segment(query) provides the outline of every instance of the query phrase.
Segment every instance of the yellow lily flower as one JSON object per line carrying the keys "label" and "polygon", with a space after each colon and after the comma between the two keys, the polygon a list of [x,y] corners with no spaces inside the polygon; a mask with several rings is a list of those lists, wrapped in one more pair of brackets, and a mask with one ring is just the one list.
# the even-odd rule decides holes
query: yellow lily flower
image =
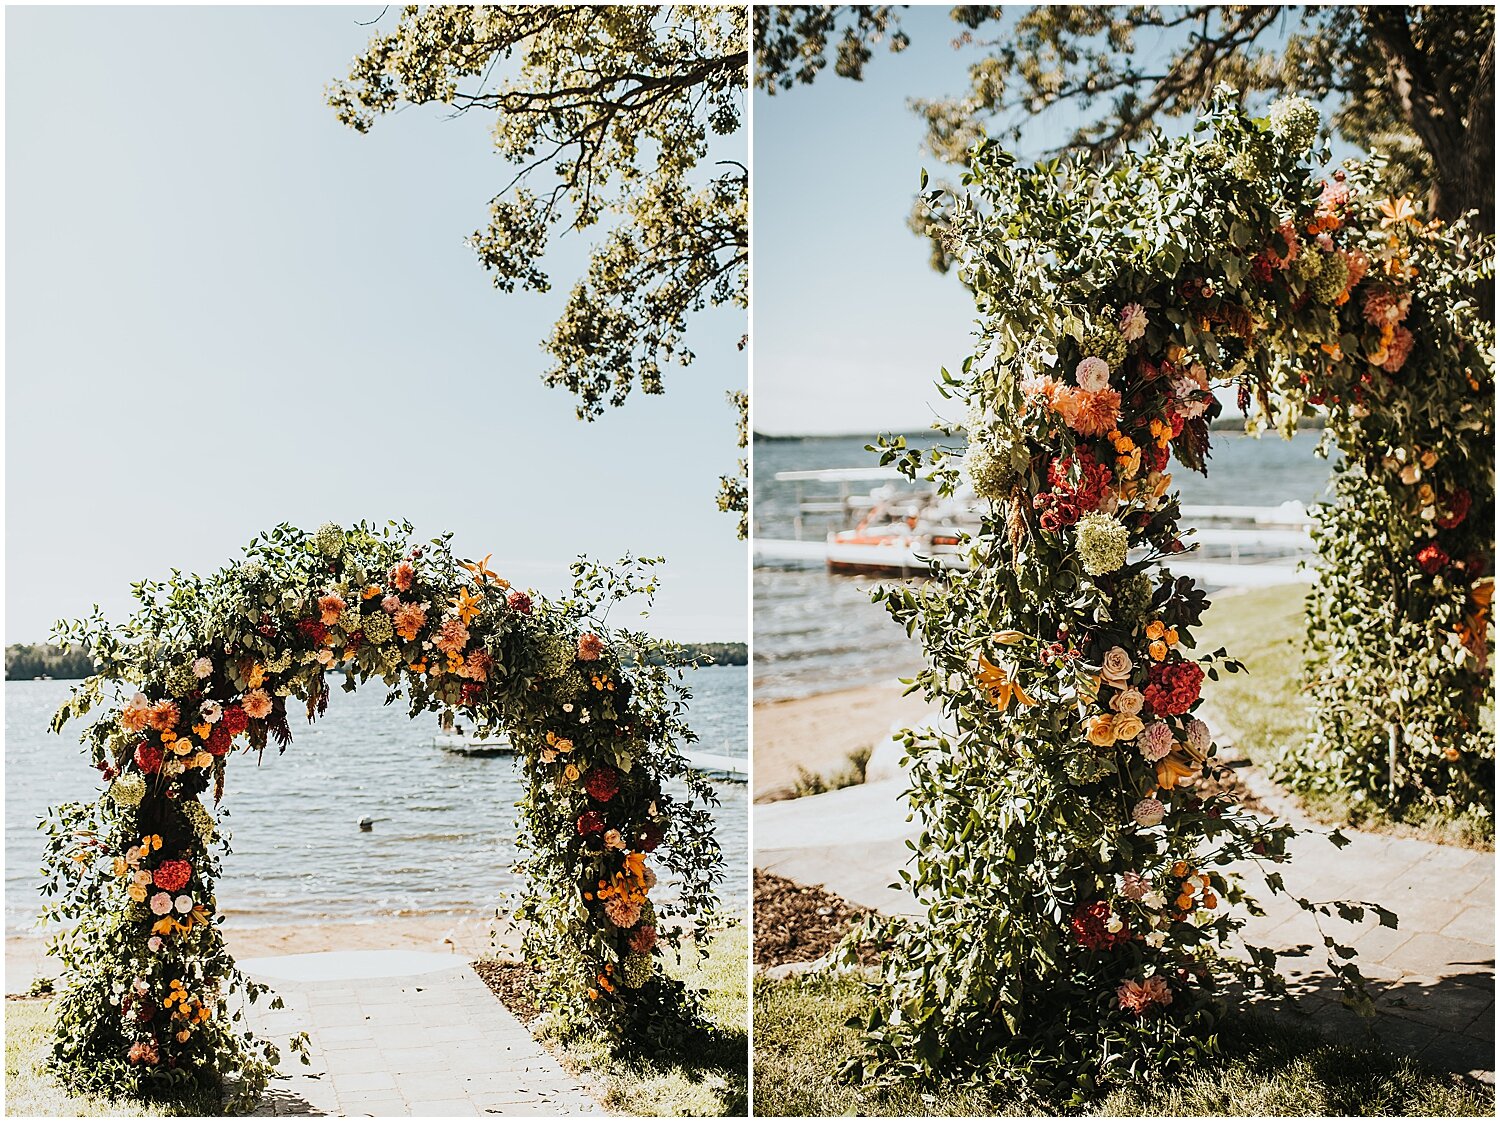
{"label": "yellow lily flower", "polygon": [[483,582],[493,581],[501,590],[510,588],[510,582],[501,578],[488,567],[492,554],[487,554],[481,562],[472,562],[468,561],[462,562],[463,567],[467,569]]}
{"label": "yellow lily flower", "polygon": [[979,666],[975,676],[977,684],[1001,712],[1007,712],[1013,699],[1023,706],[1035,705],[1036,701],[1024,692],[1010,669],[993,664],[982,653],[979,657]]}
{"label": "yellow lily flower", "polygon": [[1180,783],[1194,776],[1198,769],[1183,755],[1175,751],[1155,764],[1158,783],[1162,789],[1172,790]]}
{"label": "yellow lily flower", "polygon": [[457,595],[449,602],[458,613],[463,623],[467,627],[472,618],[481,614],[483,609],[483,595],[473,595],[467,588],[460,588]]}

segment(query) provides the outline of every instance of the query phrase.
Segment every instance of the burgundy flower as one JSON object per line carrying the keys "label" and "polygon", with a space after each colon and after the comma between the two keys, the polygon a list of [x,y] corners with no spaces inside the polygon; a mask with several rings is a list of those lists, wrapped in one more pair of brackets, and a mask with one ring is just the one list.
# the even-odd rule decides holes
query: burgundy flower
{"label": "burgundy flower", "polygon": [[1071,930],[1080,945],[1091,950],[1108,950],[1124,942],[1128,942],[1130,937],[1123,924],[1118,932],[1111,932],[1107,927],[1112,914],[1108,901],[1099,900],[1083,906],[1076,911],[1071,921]]}
{"label": "burgundy flower", "polygon": [[222,718],[219,723],[215,725],[205,744],[205,748],[211,755],[220,756],[227,754],[232,744],[232,737]]}
{"label": "burgundy flower", "polygon": [[653,821],[644,824],[635,831],[632,841],[634,850],[644,853],[650,853],[658,847],[664,838],[665,830],[663,826]]}
{"label": "burgundy flower", "polygon": [[602,834],[606,828],[606,823],[602,814],[594,810],[588,810],[581,814],[577,822],[578,833],[585,838]]}
{"label": "burgundy flower", "polygon": [[134,758],[139,769],[144,773],[150,775],[156,774],[159,770],[163,761],[163,754],[161,749],[147,741],[141,741],[135,749]]}
{"label": "burgundy flower", "polygon": [[1149,672],[1149,683],[1144,692],[1146,701],[1156,716],[1180,715],[1187,712],[1199,697],[1205,672],[1196,662],[1182,661],[1174,663],[1159,663],[1152,666]]}
{"label": "burgundy flower", "polygon": [[1439,504],[1440,512],[1438,517],[1434,519],[1434,524],[1441,529],[1451,529],[1461,524],[1468,515],[1472,502],[1471,494],[1465,488],[1459,488],[1443,496]]}
{"label": "burgundy flower", "polygon": [[507,597],[507,604],[511,609],[523,614],[530,614],[532,607],[531,598],[523,591],[517,589],[511,591]]}
{"label": "burgundy flower", "polygon": [[1450,564],[1450,557],[1442,547],[1435,542],[1429,542],[1416,552],[1416,560],[1423,572],[1430,576],[1435,575]]}
{"label": "burgundy flower", "polygon": [[216,727],[226,730],[230,737],[239,735],[246,731],[249,720],[248,716],[239,704],[233,704],[224,708],[221,719]]}
{"label": "burgundy flower", "polygon": [[601,765],[590,768],[583,778],[583,787],[593,799],[602,803],[608,803],[620,790],[620,773],[612,767]]}
{"label": "burgundy flower", "polygon": [[299,620],[296,625],[297,630],[312,641],[314,645],[320,646],[325,642],[329,628],[317,619],[308,618]]}

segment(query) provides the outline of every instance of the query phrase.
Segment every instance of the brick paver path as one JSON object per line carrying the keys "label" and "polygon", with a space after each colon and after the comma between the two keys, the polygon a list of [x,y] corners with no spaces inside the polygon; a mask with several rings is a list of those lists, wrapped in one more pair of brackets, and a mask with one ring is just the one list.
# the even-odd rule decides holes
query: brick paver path
{"label": "brick paver path", "polygon": [[605,1113],[573,1076],[568,1075],[464,962],[449,969],[404,977],[322,981],[294,981],[265,977],[286,1004],[280,1012],[252,1006],[252,1024],[262,1033],[282,1042],[298,1031],[307,1031],[312,1042],[310,1068],[285,1052],[281,1069],[256,1115],[324,1114],[357,1116],[552,1115]]}
{"label": "brick paver path", "polygon": [[[1303,834],[1292,843],[1293,860],[1279,868],[1290,891],[1312,900],[1366,900],[1390,908],[1400,917],[1398,930],[1382,929],[1372,917],[1356,928],[1334,917],[1323,928],[1343,945],[1353,945],[1380,1012],[1375,1031],[1390,1047],[1416,1055],[1440,1069],[1466,1072],[1493,1084],[1495,1065],[1495,854],[1345,829],[1351,845],[1340,851],[1319,834]],[[754,806],[755,867],[804,883],[822,886],[852,902],[892,914],[922,915],[905,888],[891,886],[912,853],[906,844],[919,833],[906,819],[902,777],[803,798]],[[1251,919],[1244,933],[1250,942],[1285,953],[1308,947],[1306,957],[1283,957],[1278,966],[1314,1018],[1348,1040],[1364,1035],[1367,1025],[1338,1002],[1339,993],[1326,968],[1323,939],[1309,916],[1284,898],[1271,896],[1251,872],[1244,883],[1267,910],[1266,917]],[[1283,799],[1274,809],[1298,826],[1307,824]]]}

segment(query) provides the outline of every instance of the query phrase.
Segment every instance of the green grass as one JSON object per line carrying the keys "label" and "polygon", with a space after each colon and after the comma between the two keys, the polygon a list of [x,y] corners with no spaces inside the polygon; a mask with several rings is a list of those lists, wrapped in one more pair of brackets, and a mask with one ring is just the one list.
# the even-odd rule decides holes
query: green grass
{"label": "green grass", "polygon": [[872,747],[866,746],[851,751],[847,756],[847,762],[837,771],[829,775],[816,774],[799,765],[797,781],[793,784],[791,798],[814,795],[865,783],[867,767],[873,751]]}
{"label": "green grass", "polygon": [[211,1104],[188,1102],[177,1104],[147,1104],[132,1100],[118,1100],[88,1095],[73,1095],[64,1090],[43,1067],[51,1041],[52,1018],[46,1000],[6,1000],[5,1005],[5,1112],[7,1116],[37,1116],[66,1117],[203,1115],[218,1112]]}
{"label": "green grass", "polygon": [[[1433,1073],[1410,1059],[1330,1042],[1308,1027],[1247,1013],[1221,1035],[1224,1058],[1155,1084],[1148,1093],[1117,1091],[1093,1105],[1089,1114],[1167,1116],[1228,1115],[1493,1116],[1495,1095],[1456,1076]],[[1001,1098],[985,1088],[859,1087],[839,1083],[835,1074],[843,1060],[858,1053],[858,1033],[844,1023],[863,1009],[862,987],[855,980],[818,978],[783,982],[758,981],[755,990],[755,1112],[760,1116],[914,1115],[919,1116],[1021,1115],[1033,1113],[1036,1107]]]}
{"label": "green grass", "polygon": [[692,988],[704,989],[706,1010],[714,1026],[687,1054],[628,1060],[613,1055],[605,1041],[575,1041],[563,1044],[543,1039],[568,1069],[592,1077],[606,1107],[616,1113],[637,1116],[742,1116],[746,1113],[748,1051],[746,978],[748,959],[748,931],[742,923],[713,937],[707,958],[700,961],[695,953],[685,950],[680,968],[668,958],[669,971]]}
{"label": "green grass", "polygon": [[[1195,636],[1200,654],[1222,647],[1247,666],[1247,673],[1221,675],[1220,681],[1205,683],[1205,696],[1211,721],[1248,759],[1268,776],[1274,772],[1283,747],[1305,739],[1310,721],[1309,697],[1301,690],[1306,585],[1298,584],[1215,597]],[[1322,823],[1412,836],[1438,843],[1488,849],[1493,847],[1492,824],[1482,818],[1456,817],[1429,809],[1415,809],[1398,818],[1378,807],[1342,793],[1300,793],[1297,800],[1310,817]]]}

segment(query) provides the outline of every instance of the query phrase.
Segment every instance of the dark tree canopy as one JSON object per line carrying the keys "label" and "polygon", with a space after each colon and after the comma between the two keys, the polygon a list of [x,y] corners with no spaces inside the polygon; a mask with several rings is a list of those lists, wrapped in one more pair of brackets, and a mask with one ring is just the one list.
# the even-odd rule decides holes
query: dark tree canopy
{"label": "dark tree canopy", "polygon": [[[592,420],[625,401],[634,386],[649,394],[663,393],[665,367],[694,361],[685,339],[690,318],[708,306],[747,305],[748,235],[748,170],[720,149],[742,127],[748,72],[748,27],[745,7],[620,6],[403,7],[395,29],[379,32],[327,96],[342,122],[364,133],[378,117],[407,105],[438,104],[495,115],[493,143],[515,172],[494,195],[486,224],[470,241],[500,290],[549,291],[553,283],[544,259],[556,235],[594,231],[587,272],[573,281],[565,307],[543,346],[551,361],[544,379],[577,395],[579,418]],[[745,488],[741,478],[724,477],[720,505],[743,514]]]}
{"label": "dark tree canopy", "polygon": [[[963,45],[982,47],[985,56],[969,67],[969,90],[962,96],[914,103],[927,122],[929,148],[944,161],[959,164],[982,133],[1015,142],[1026,120],[1064,102],[1086,111],[1086,122],[1056,147],[1106,158],[1165,119],[1193,114],[1220,82],[1251,96],[1284,92],[1331,98],[1333,126],[1344,139],[1366,150],[1381,149],[1391,159],[1392,189],[1428,193],[1429,213],[1448,220],[1475,209],[1481,229],[1493,233],[1494,125],[1494,8],[1485,6],[1035,6],[968,5],[951,8]],[[757,16],[758,85],[768,89],[812,80],[821,68],[832,28],[842,29],[837,73],[858,79],[877,39],[905,42],[893,8],[843,7],[805,16],[799,7]]]}

